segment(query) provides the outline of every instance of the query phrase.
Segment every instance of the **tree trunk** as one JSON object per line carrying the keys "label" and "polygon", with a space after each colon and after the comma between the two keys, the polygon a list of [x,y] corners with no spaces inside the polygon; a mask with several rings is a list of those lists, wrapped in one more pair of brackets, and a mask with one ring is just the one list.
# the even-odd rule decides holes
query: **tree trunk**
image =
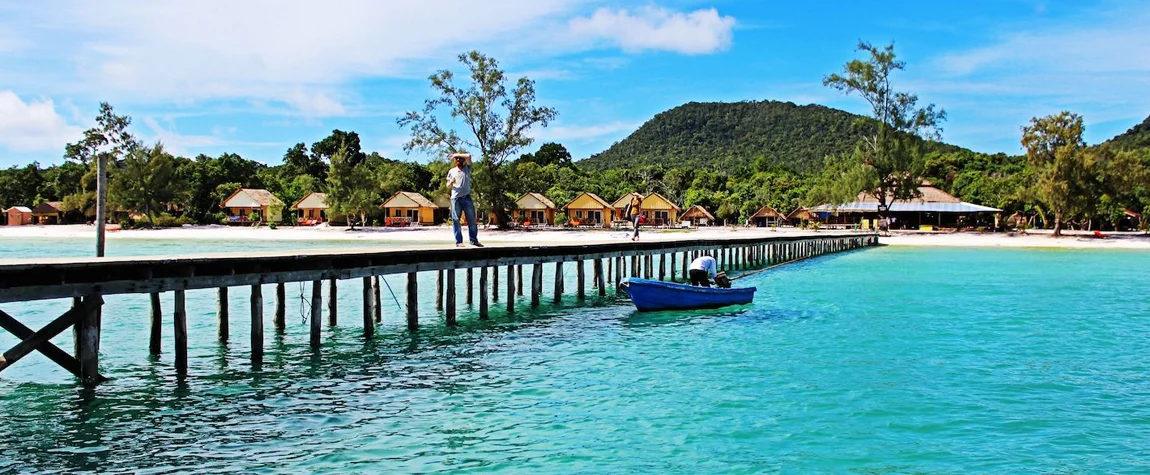
{"label": "tree trunk", "polygon": [[1053,237],[1059,237],[1063,234],[1061,234],[1063,220],[1062,213],[1056,211],[1054,220]]}

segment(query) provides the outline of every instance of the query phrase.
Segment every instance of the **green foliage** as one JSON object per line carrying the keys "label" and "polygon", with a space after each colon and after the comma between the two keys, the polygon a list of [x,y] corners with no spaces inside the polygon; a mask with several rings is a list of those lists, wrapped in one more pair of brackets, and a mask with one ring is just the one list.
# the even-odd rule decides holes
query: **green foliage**
{"label": "green foliage", "polygon": [[370,171],[364,162],[354,163],[354,158],[347,147],[340,147],[330,158],[331,165],[327,181],[328,189],[326,201],[331,213],[348,217],[348,224],[354,229],[355,221],[352,217],[358,217],[360,223],[366,223],[366,214],[382,201],[378,187],[373,184]]}
{"label": "green foliage", "polygon": [[562,145],[554,142],[549,142],[542,145],[538,151],[532,154],[525,154],[515,161],[521,163],[533,163],[542,166],[555,165],[561,167],[568,167],[572,166],[572,157],[568,150]]}
{"label": "green foliage", "polygon": [[1029,166],[1035,171],[1029,186],[1034,196],[1054,214],[1054,235],[1058,237],[1068,215],[1085,211],[1090,206],[1088,202],[1093,194],[1092,173],[1082,138],[1084,128],[1082,116],[1065,111],[1055,115],[1031,119],[1030,125],[1023,127],[1022,145],[1026,148]]}
{"label": "green foliage", "polygon": [[[400,126],[410,129],[411,139],[405,144],[404,149],[446,154],[468,148],[479,151],[474,186],[480,201],[480,207],[494,211],[497,224],[503,227],[510,221],[507,211],[513,204],[506,194],[507,181],[503,173],[503,166],[507,158],[533,142],[529,129],[535,126],[544,127],[558,115],[555,109],[535,105],[535,83],[526,77],[520,78],[510,92],[505,84],[506,79],[496,60],[476,51],[459,55],[458,59],[470,71],[470,81],[462,86],[456,86],[454,73],[449,70],[441,70],[430,77],[431,86],[437,97],[426,100],[422,111],[410,111],[397,121]],[[463,122],[471,133],[461,137],[452,127],[441,126],[437,115],[445,112]]]}
{"label": "green foliage", "polygon": [[1109,145],[1118,150],[1123,150],[1150,149],[1150,117],[1148,117],[1141,123],[1131,128],[1124,133],[1117,136],[1106,142]]}
{"label": "green foliage", "polygon": [[121,210],[140,213],[151,219],[157,211],[176,208],[178,202],[184,202],[189,192],[185,182],[175,179],[175,162],[173,157],[164,150],[162,145],[158,143],[152,146],[136,148],[124,160],[122,166],[116,173],[110,185],[110,202]]}

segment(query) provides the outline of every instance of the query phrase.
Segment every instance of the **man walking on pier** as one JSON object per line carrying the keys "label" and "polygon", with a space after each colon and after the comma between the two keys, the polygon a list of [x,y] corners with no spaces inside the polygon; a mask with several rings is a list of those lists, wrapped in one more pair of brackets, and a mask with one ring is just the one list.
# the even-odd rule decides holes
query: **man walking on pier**
{"label": "man walking on pier", "polygon": [[456,166],[447,173],[447,185],[451,190],[450,201],[451,207],[450,209],[456,246],[463,247],[463,240],[460,220],[462,216],[467,222],[470,243],[477,247],[482,247],[477,238],[478,230],[474,202],[471,196],[471,154],[461,152],[451,154],[449,158],[453,160]]}

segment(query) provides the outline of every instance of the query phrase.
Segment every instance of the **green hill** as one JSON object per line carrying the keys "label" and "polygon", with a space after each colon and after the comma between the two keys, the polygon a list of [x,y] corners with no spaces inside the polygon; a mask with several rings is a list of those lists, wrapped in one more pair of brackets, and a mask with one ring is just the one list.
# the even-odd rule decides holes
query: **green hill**
{"label": "green hill", "polygon": [[1150,117],[1148,117],[1141,123],[1131,128],[1127,131],[1107,141],[1110,144],[1117,148],[1122,149],[1150,148]]}
{"label": "green hill", "polygon": [[[719,170],[731,170],[750,164],[760,156],[772,163],[800,172],[809,172],[821,169],[825,155],[851,152],[862,132],[855,124],[862,116],[819,105],[800,106],[790,102],[764,101],[746,101],[734,103],[688,103],[658,114],[625,139],[612,145],[609,149],[579,162],[580,166],[590,170],[602,170],[657,164],[666,167],[683,167]],[[960,150],[956,147],[944,145],[943,151]]]}

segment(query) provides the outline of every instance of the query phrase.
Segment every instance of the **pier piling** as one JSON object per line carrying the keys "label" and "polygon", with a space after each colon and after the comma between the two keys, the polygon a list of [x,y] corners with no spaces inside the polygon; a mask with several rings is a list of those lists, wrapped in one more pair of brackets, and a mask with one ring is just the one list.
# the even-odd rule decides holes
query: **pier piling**
{"label": "pier piling", "polygon": [[406,289],[407,305],[406,312],[407,326],[410,332],[417,330],[419,325],[418,320],[418,272],[409,272],[407,275],[407,284]]}
{"label": "pier piling", "polygon": [[217,291],[217,315],[218,337],[219,341],[226,343],[229,339],[229,314],[228,287],[219,287]]}
{"label": "pier piling", "polygon": [[[258,284],[253,284],[251,287],[251,356],[254,365],[262,362],[264,353],[263,322],[263,308],[262,285]],[[180,297],[182,308],[182,294]]]}
{"label": "pier piling", "polygon": [[178,375],[186,375],[188,367],[188,346],[187,323],[187,315],[185,305],[185,290],[174,290],[173,295],[174,349],[175,353],[174,365]]}
{"label": "pier piling", "polygon": [[151,308],[150,317],[150,333],[149,354],[156,356],[161,353],[161,344],[162,332],[161,328],[162,322],[162,311],[160,301],[160,295],[157,291],[150,293]]}
{"label": "pier piling", "polygon": [[457,322],[456,313],[456,273],[455,269],[448,269],[446,276],[446,291],[445,314],[445,324],[455,326]]}

